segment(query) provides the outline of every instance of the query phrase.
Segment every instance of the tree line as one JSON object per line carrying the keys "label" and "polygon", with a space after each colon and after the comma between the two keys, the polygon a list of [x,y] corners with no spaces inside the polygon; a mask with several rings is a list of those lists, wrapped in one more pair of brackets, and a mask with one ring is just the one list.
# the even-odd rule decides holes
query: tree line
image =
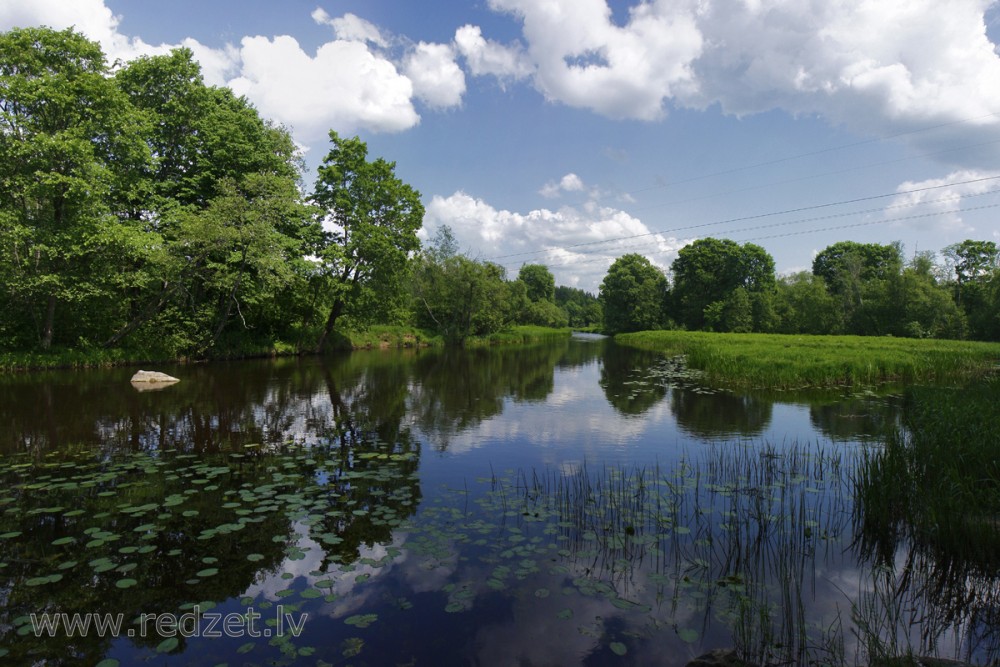
{"label": "tree line", "polygon": [[418,236],[425,212],[418,192],[395,175],[395,163],[369,156],[365,142],[330,132],[330,146],[308,188],[302,157],[287,129],[263,118],[246,99],[205,83],[199,66],[187,48],[109,66],[99,45],[70,29],[24,28],[0,34],[0,338],[0,351],[123,350],[131,357],[212,357],[270,351],[324,351],[341,331],[381,324],[417,326],[456,344],[519,324],[626,331],[662,328],[1000,338],[996,244],[971,241],[946,249],[947,267],[939,266],[925,253],[904,264],[901,247],[841,242],[818,255],[812,272],[776,279],[773,259],[759,246],[705,238],[682,249],[669,278],[639,255],[624,255],[611,266],[598,295],[556,284],[547,266],[527,263],[512,279],[500,265],[461,254],[451,230],[444,226],[424,244]]}
{"label": "tree line", "polygon": [[74,31],[27,27],[0,34],[0,307],[0,350],[115,349],[144,356],[217,356],[271,349],[323,351],[339,328],[384,324],[417,324],[456,342],[518,323],[564,326],[598,325],[602,319],[596,296],[568,288],[555,289],[551,274],[541,265],[525,266],[519,279],[508,280],[501,267],[457,254],[452,237],[423,249],[418,236],[425,212],[418,192],[395,175],[395,163],[369,157],[365,142],[330,132],[330,148],[307,192],[303,162],[288,130],[260,116],[251,104],[228,89],[206,85],[189,49],[109,66],[99,45]]}
{"label": "tree line", "polygon": [[670,268],[671,280],[644,257],[633,253],[616,259],[599,289],[607,332],[678,328],[724,332],[760,332],[764,333],[885,335],[907,337],[1000,340],[1000,251],[994,241],[967,240],[943,248],[941,262],[933,252],[919,252],[907,261],[900,243],[883,244],[842,241],[828,246],[813,259],[812,270],[776,278],[773,258],[759,245],[705,237],[681,249]]}

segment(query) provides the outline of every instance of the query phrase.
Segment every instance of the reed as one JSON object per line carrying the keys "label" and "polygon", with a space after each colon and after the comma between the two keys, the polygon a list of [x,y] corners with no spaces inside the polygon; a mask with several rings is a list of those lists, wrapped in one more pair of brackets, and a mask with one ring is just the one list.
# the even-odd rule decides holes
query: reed
{"label": "reed", "polygon": [[772,334],[729,334],[677,331],[649,331],[615,336],[616,343],[684,357],[689,367],[704,372],[705,382],[737,388],[797,389],[811,387],[869,386],[895,382],[912,383],[951,383],[985,375],[996,371],[1000,362],[1000,343],[882,337],[786,335]]}

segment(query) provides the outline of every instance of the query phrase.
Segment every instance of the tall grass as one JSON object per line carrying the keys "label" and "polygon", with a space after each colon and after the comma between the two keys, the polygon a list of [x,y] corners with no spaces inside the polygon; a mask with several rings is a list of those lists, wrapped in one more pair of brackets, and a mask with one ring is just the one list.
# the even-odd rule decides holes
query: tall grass
{"label": "tall grass", "polygon": [[[968,653],[974,649],[996,658],[1000,651],[1000,461],[1000,379],[967,387],[946,389],[913,388],[908,390],[904,406],[904,428],[888,437],[883,448],[866,453],[856,474],[855,532],[859,553],[887,574],[875,589],[880,600],[870,608],[862,605],[856,610],[860,626],[874,627],[864,635],[875,639],[868,650],[873,658],[910,652],[914,644],[921,653],[933,648],[945,634],[959,630],[965,635],[951,641]],[[886,609],[924,609],[919,637],[908,636],[906,616],[886,614]]]}
{"label": "tall grass", "polygon": [[949,383],[994,372],[1000,362],[1000,343],[878,337],[759,334],[728,334],[676,331],[649,331],[617,335],[614,340],[622,344],[672,355],[683,355],[690,368],[703,371],[706,382],[738,388],[762,388],[795,389],[810,387],[869,386],[893,382],[918,383]]}

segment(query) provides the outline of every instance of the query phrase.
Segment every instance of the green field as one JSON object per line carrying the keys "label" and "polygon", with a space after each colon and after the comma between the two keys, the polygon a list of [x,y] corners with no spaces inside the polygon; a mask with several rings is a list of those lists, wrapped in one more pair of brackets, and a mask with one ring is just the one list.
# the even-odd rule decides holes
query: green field
{"label": "green field", "polygon": [[705,382],[732,387],[790,389],[810,387],[871,386],[893,382],[918,383],[950,383],[995,372],[1000,364],[1000,343],[882,337],[790,335],[766,334],[730,334],[678,331],[647,331],[615,336],[616,342],[673,356],[683,355],[689,368],[703,372]]}

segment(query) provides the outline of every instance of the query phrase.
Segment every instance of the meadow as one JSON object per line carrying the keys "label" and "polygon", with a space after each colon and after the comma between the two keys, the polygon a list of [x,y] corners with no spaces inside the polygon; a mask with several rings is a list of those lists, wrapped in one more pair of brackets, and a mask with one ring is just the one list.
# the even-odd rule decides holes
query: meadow
{"label": "meadow", "polygon": [[897,382],[909,384],[952,383],[994,373],[1000,366],[1000,343],[882,337],[745,334],[679,331],[645,331],[615,336],[616,342],[641,349],[658,351],[671,356],[684,356],[688,368],[701,372],[703,382],[735,388],[797,389],[811,387],[869,386]]}

